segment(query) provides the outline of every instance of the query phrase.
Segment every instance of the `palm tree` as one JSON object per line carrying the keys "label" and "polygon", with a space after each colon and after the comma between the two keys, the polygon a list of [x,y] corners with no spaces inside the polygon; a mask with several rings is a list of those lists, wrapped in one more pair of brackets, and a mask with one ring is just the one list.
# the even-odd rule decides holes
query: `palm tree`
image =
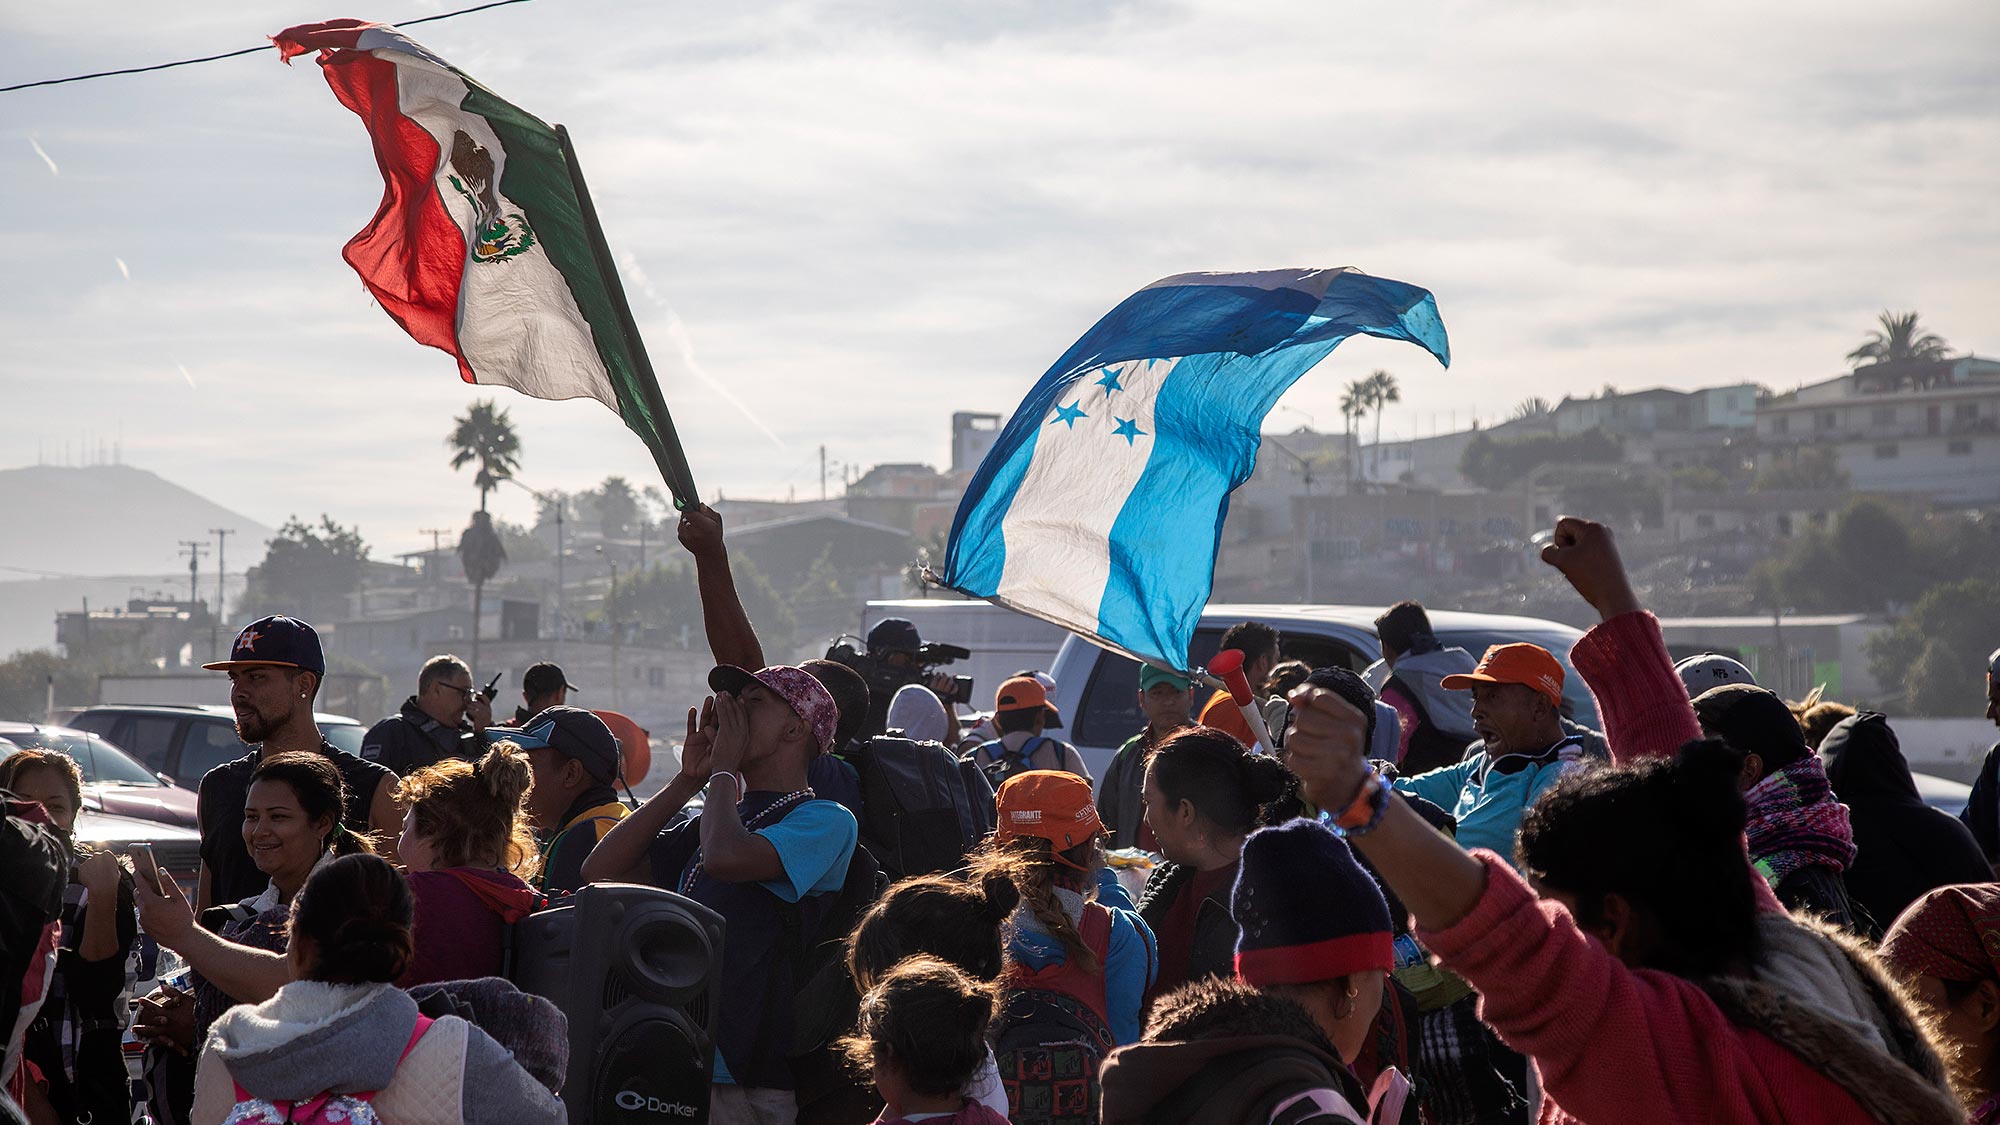
{"label": "palm tree", "polygon": [[1367,380],[1353,380],[1348,383],[1339,402],[1339,407],[1345,422],[1348,453],[1347,457],[1350,480],[1354,478],[1358,469],[1357,452],[1354,446],[1355,430],[1360,418],[1366,414],[1370,404],[1370,389]]}
{"label": "palm tree", "polygon": [[1553,407],[1546,398],[1539,396],[1531,396],[1518,403],[1511,414],[1514,419],[1532,419],[1545,417],[1553,412]]}
{"label": "palm tree", "polygon": [[1374,444],[1379,445],[1382,416],[1387,404],[1400,402],[1399,384],[1393,375],[1383,370],[1376,370],[1370,374],[1366,381],[1369,391],[1369,403],[1376,413]]}
{"label": "palm tree", "polygon": [[480,491],[480,511],[486,511],[488,493],[498,488],[500,481],[511,478],[519,466],[520,444],[507,410],[496,408],[494,400],[474,401],[465,416],[455,419],[455,428],[447,439],[447,445],[455,449],[450,464],[455,470],[476,461],[475,487]]}
{"label": "palm tree", "polygon": [[1885,310],[1877,317],[1881,331],[1871,331],[1869,340],[1846,356],[1857,368],[1865,364],[1878,364],[1942,360],[1949,356],[1949,347],[1943,338],[1918,328],[1919,313],[1913,311],[1897,315]]}
{"label": "palm tree", "polygon": [[488,496],[503,480],[511,478],[519,465],[520,444],[506,410],[497,409],[493,400],[473,401],[466,415],[457,419],[446,444],[454,449],[450,464],[455,470],[476,461],[475,485],[480,495],[480,508],[460,540],[459,553],[466,576],[473,583],[475,596],[472,629],[472,665],[477,669],[484,584],[496,574],[505,560],[505,551],[487,513]]}
{"label": "palm tree", "polygon": [[504,546],[492,523],[490,515],[484,509],[473,513],[471,522],[460,538],[457,551],[466,576],[474,585],[475,598],[470,661],[474,669],[478,667],[480,634],[479,625],[483,609],[483,585],[497,574],[507,557]]}

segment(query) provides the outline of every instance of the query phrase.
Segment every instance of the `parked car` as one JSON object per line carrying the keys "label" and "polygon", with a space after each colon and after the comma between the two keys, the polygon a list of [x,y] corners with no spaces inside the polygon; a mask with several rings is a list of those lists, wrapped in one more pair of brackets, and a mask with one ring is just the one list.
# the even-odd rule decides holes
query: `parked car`
{"label": "parked car", "polygon": [[[251,749],[236,736],[234,712],[228,706],[164,704],[146,705],[115,704],[87,707],[70,719],[70,726],[103,736],[148,767],[190,790],[198,789],[201,778],[213,767],[243,756]],[[356,754],[367,728],[350,717],[315,713],[315,721],[326,739],[338,748]]]}
{"label": "parked car", "polygon": [[0,760],[19,749],[59,750],[77,762],[84,779],[84,808],[190,829],[196,826],[197,795],[194,789],[174,785],[126,754],[108,740],[96,734],[72,728],[0,721]]}
{"label": "parked car", "polygon": [[178,883],[192,901],[198,876],[200,836],[194,829],[110,813],[87,807],[80,811],[75,824],[75,839],[95,850],[107,849],[126,856],[134,844],[150,844],[158,867]]}
{"label": "parked car", "polygon": [[[1055,701],[1066,722],[1064,738],[1078,747],[1092,773],[1101,777],[1117,747],[1146,724],[1137,700],[1138,663],[1071,635],[1064,643],[1050,672],[1057,684]],[[1257,619],[1280,631],[1282,659],[1301,659],[1316,667],[1338,664],[1360,672],[1380,657],[1380,644],[1372,624],[1385,607],[1283,604],[1212,604],[1203,611],[1189,655],[1197,666],[1203,664],[1216,653],[1224,630],[1241,621]],[[1529,641],[1550,650],[1565,666],[1564,709],[1573,720],[1596,730],[1600,725],[1594,699],[1568,662],[1568,650],[1583,633],[1558,622],[1526,617],[1434,610],[1428,615],[1442,644],[1464,648],[1477,658],[1489,645]],[[1196,710],[1209,698],[1209,691],[1197,686]]]}
{"label": "parked car", "polygon": [[1972,786],[1951,779],[1925,773],[1913,771],[1912,776],[1921,799],[1928,805],[1955,817],[1960,816],[1969,801]]}

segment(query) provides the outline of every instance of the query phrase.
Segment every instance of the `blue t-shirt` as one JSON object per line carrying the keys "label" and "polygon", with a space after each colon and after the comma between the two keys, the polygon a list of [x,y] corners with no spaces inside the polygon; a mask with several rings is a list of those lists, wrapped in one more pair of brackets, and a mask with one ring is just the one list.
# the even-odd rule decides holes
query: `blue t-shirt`
{"label": "blue t-shirt", "polygon": [[[789,1090],[794,1085],[786,1059],[792,1036],[790,999],[799,983],[792,981],[792,953],[780,948],[787,912],[797,912],[799,938],[807,947],[818,944],[827,895],[841,888],[859,836],[854,816],[835,801],[812,800],[794,807],[775,823],[755,829],[778,853],[785,877],[753,883],[728,883],[703,872],[696,877],[690,897],[723,915],[728,928],[722,952],[722,993],[727,998],[717,1018],[716,1082]],[[648,850],[654,884],[680,893],[699,850],[699,815],[663,830]],[[746,824],[784,795],[776,792],[751,792],[737,807]]]}

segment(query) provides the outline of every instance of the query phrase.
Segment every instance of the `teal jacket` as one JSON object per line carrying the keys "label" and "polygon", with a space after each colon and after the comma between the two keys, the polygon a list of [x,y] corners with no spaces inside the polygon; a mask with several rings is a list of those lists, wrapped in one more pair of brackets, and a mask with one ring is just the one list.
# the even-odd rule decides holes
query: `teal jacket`
{"label": "teal jacket", "polygon": [[1527,808],[1562,775],[1579,766],[1585,756],[1580,738],[1571,734],[1540,753],[1505,754],[1494,760],[1482,751],[1458,763],[1412,777],[1395,779],[1394,789],[1428,800],[1453,813],[1457,820],[1456,840],[1462,848],[1487,847],[1513,864],[1515,837]]}

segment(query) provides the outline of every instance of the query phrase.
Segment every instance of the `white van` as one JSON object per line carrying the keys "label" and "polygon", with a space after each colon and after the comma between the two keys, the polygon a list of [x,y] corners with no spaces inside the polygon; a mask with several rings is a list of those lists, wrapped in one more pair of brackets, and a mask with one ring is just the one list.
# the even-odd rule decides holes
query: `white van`
{"label": "white van", "polygon": [[[1057,682],[1055,702],[1066,723],[1059,736],[1077,746],[1094,776],[1102,776],[1118,746],[1145,726],[1137,698],[1138,663],[1071,635],[1063,644],[1051,673]],[[1280,632],[1282,660],[1301,659],[1315,667],[1338,664],[1359,672],[1381,656],[1373,622],[1387,607],[1280,604],[1212,604],[1203,611],[1189,655],[1198,667],[1213,656],[1227,627],[1251,619],[1271,625]],[[1565,667],[1564,710],[1573,720],[1593,729],[1601,729],[1593,697],[1569,664],[1568,651],[1583,632],[1565,624],[1529,617],[1433,610],[1428,614],[1440,643],[1465,649],[1476,659],[1491,645],[1518,642],[1534,643],[1552,652]],[[1196,714],[1212,693],[1197,685],[1195,707]]]}

